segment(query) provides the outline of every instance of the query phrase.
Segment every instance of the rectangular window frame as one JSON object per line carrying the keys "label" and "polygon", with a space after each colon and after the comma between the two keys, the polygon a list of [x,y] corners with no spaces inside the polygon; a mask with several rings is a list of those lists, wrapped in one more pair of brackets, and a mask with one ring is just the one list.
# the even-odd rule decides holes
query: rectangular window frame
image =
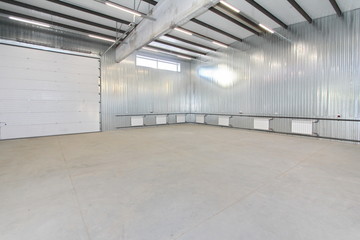
{"label": "rectangular window frame", "polygon": [[[136,55],[136,60],[135,62],[137,67],[144,67],[161,70],[168,71],[177,72],[181,72],[181,63],[173,61],[171,61],[155,58],[145,56],[141,55]],[[149,64],[144,63],[149,60]],[[168,66],[168,67],[165,66],[169,65]],[[173,66],[173,68],[170,67]],[[151,63],[152,61],[152,65]]]}

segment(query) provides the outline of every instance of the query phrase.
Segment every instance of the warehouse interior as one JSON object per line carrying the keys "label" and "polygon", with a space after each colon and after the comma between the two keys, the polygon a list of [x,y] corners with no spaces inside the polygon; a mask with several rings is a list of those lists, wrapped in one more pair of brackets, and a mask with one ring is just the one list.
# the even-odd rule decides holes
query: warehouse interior
{"label": "warehouse interior", "polygon": [[69,240],[205,240],[230,239],[267,240],[360,239],[360,0],[110,0],[0,0],[0,240]]}

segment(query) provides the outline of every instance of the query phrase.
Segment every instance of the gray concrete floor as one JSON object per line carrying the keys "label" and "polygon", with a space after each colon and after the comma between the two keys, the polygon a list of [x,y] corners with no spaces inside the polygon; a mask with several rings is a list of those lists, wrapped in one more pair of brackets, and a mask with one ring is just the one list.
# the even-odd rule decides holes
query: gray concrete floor
{"label": "gray concrete floor", "polygon": [[197,125],[173,125],[169,126],[121,130],[112,132],[27,139],[0,142],[0,240],[7,240],[165,240],[176,239],[183,240],[232,240],[236,239],[257,240],[360,240],[360,146],[355,144],[267,133]]}

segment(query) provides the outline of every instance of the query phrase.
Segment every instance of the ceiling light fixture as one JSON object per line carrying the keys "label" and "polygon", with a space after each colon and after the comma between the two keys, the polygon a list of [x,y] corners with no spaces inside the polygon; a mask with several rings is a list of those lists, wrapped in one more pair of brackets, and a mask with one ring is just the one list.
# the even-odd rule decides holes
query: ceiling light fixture
{"label": "ceiling light fixture", "polygon": [[274,33],[274,31],[267,27],[262,24],[259,24],[259,26],[267,31],[272,34]]}
{"label": "ceiling light fixture", "polygon": [[14,17],[10,16],[9,19],[15,20],[18,21],[32,24],[44,27],[50,27],[50,25],[39,22],[34,21],[25,19],[23,18]]}
{"label": "ceiling light fixture", "polygon": [[110,42],[115,42],[115,40],[107,38],[101,37],[102,36],[92,35],[88,35],[89,37],[98,39]]}
{"label": "ceiling light fixture", "polygon": [[212,43],[222,47],[225,48],[229,47],[227,45],[220,42],[216,41],[213,39],[208,37],[194,32],[194,33],[189,31],[182,28],[180,28],[176,27],[175,29],[174,27],[174,30],[187,34],[187,35],[191,35],[205,40],[208,41],[212,42]]}
{"label": "ceiling light fixture", "polygon": [[189,60],[193,59],[192,58],[180,55],[176,55],[177,57]]}
{"label": "ceiling light fixture", "polygon": [[194,35],[192,33],[183,29],[179,28],[175,27],[177,28],[174,28],[174,30],[184,33],[188,35]]}
{"label": "ceiling light fixture", "polygon": [[119,5],[111,2],[105,2],[106,5],[116,8],[123,11],[134,15],[137,16],[141,17],[143,15],[141,14],[140,13],[125,7]]}
{"label": "ceiling light fixture", "polygon": [[160,52],[158,50],[148,47],[143,47],[144,51],[145,50],[156,52]]}
{"label": "ceiling light fixture", "polygon": [[238,13],[240,12],[240,10],[226,2],[222,0],[219,2],[224,5],[234,11]]}
{"label": "ceiling light fixture", "polygon": [[224,44],[214,41],[212,41],[212,43],[224,48],[227,48],[228,46]]}

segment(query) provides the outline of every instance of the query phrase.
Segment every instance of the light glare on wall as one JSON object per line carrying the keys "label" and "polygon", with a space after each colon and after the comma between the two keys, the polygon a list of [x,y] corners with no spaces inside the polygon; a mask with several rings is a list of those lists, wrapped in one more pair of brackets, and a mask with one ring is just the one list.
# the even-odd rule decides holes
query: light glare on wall
{"label": "light glare on wall", "polygon": [[264,61],[265,59],[263,54],[259,53],[255,53],[255,54],[250,55],[250,60],[255,62],[256,63],[260,63],[260,64],[264,63]]}
{"label": "light glare on wall", "polygon": [[236,77],[234,73],[227,65],[221,64],[215,67],[203,67],[198,70],[198,75],[202,78],[206,79],[224,88],[232,86],[236,81]]}

